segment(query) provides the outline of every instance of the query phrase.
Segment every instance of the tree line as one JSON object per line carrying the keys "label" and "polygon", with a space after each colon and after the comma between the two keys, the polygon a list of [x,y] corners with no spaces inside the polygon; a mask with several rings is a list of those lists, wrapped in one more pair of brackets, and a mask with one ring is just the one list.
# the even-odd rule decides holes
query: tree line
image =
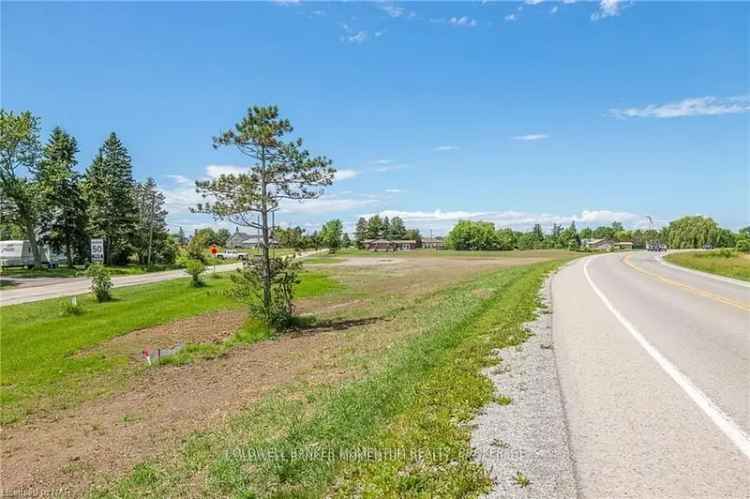
{"label": "tree line", "polygon": [[167,231],[165,201],[153,177],[141,182],[134,181],[130,154],[115,132],[109,134],[83,175],[76,171],[78,150],[77,139],[60,127],[54,127],[45,145],[40,140],[40,119],[29,112],[16,113],[1,109],[0,117],[0,239],[23,239],[29,242],[36,267],[41,267],[43,246],[64,253],[69,266],[88,261],[91,238],[104,238],[104,264],[123,265],[133,256],[142,264],[149,265],[156,262],[169,263],[174,261],[177,247]]}
{"label": "tree line", "polygon": [[659,241],[674,249],[701,248],[708,246],[716,248],[737,248],[743,251],[750,249],[750,227],[742,228],[737,233],[719,226],[711,217],[687,216],[673,221],[660,229],[643,229],[627,230],[618,222],[593,228],[587,227],[579,230],[573,221],[568,227],[555,223],[549,232],[545,232],[540,224],[535,224],[530,231],[525,232],[517,231],[507,228],[496,229],[492,222],[460,220],[452,229],[446,237],[446,247],[458,250],[569,249],[576,250],[582,247],[582,241],[588,239],[607,239],[618,242],[632,242],[634,248],[645,248],[648,241]]}
{"label": "tree line", "polygon": [[386,216],[382,218],[377,214],[368,218],[360,217],[357,222],[355,228],[355,237],[358,247],[363,248],[363,241],[370,239],[403,240],[416,240],[418,247],[421,243],[422,237],[418,229],[408,229],[401,218],[396,216],[391,219]]}

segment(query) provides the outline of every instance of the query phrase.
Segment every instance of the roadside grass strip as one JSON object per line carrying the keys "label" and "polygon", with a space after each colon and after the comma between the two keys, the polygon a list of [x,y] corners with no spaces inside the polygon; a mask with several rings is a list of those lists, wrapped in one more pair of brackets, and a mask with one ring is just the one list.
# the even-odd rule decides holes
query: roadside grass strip
{"label": "roadside grass strip", "polygon": [[716,251],[694,252],[682,252],[669,254],[663,257],[667,261],[677,265],[695,270],[701,271],[745,281],[750,281],[750,254],[746,254],[725,250],[714,250]]}
{"label": "roadside grass strip", "polygon": [[[178,279],[154,284],[114,289],[112,302],[97,303],[90,294],[77,296],[78,310],[75,314],[64,313],[71,297],[3,307],[0,313],[0,349],[2,356],[0,367],[0,403],[2,424],[14,422],[38,409],[63,408],[80,401],[100,395],[96,387],[88,384],[94,376],[105,374],[114,381],[125,374],[132,374],[133,368],[127,369],[128,359],[124,356],[107,356],[103,354],[86,354],[86,350],[114,337],[142,329],[210,312],[240,308],[244,306],[226,293],[230,285],[229,277],[206,279],[206,286],[199,288],[190,287],[187,279]],[[297,292],[298,297],[316,296],[341,287],[323,273],[303,273]],[[185,363],[197,357],[220,353],[207,350],[232,347],[228,344],[215,347],[189,345],[185,352],[170,362]],[[254,328],[251,322],[236,334],[234,341],[241,342],[255,341],[269,336],[262,328]]]}
{"label": "roadside grass strip", "polygon": [[560,262],[547,262],[530,266],[510,268],[486,274],[470,282],[437,292],[438,299],[418,302],[409,309],[397,309],[393,321],[411,312],[418,316],[419,331],[382,352],[373,352],[371,362],[378,367],[356,380],[313,387],[305,384],[284,387],[234,418],[224,428],[192,435],[179,450],[137,465],[129,475],[113,483],[100,485],[90,493],[95,497],[152,497],[186,495],[222,497],[395,497],[474,497],[489,489],[491,483],[485,470],[472,459],[467,424],[480,408],[491,402],[495,396],[491,382],[479,372],[482,368],[498,362],[491,349],[517,345],[527,338],[522,324],[534,318],[538,304],[538,291],[545,277]]}

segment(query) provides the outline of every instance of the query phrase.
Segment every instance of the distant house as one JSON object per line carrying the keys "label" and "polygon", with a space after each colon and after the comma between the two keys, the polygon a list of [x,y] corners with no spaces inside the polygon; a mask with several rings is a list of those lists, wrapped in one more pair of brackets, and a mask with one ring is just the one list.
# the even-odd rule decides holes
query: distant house
{"label": "distant house", "polygon": [[586,249],[598,251],[610,251],[618,249],[625,250],[630,250],[634,247],[632,242],[620,242],[609,239],[583,239],[581,242],[582,246]]}
{"label": "distant house", "polygon": [[422,248],[437,249],[445,249],[445,240],[441,237],[436,237],[434,238],[422,238]]}
{"label": "distant house", "polygon": [[398,240],[376,239],[371,239],[362,241],[365,248],[370,251],[387,251],[408,250],[416,249],[417,245],[416,240]]}
{"label": "distant house", "polygon": [[[262,235],[252,235],[240,232],[237,228],[235,232],[227,241],[226,248],[254,248],[262,246]],[[269,242],[271,246],[276,246],[277,244],[275,240],[271,239]]]}

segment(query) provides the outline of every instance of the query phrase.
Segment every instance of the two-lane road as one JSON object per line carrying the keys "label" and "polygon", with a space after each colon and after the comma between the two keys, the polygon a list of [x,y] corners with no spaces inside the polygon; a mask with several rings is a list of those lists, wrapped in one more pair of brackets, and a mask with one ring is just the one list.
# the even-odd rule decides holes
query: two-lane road
{"label": "two-lane road", "polygon": [[652,254],[640,252],[597,256],[577,260],[557,273],[552,281],[555,349],[580,494],[584,497],[638,497],[709,498],[750,497],[750,289],[749,285],[690,272],[663,264]]}
{"label": "two-lane road", "polygon": [[[0,290],[0,306],[10,305],[31,302],[54,298],[78,295],[87,293],[90,288],[91,279],[84,277],[80,278],[66,278],[56,279],[54,283],[45,282],[44,285],[23,287],[16,289],[11,288]],[[111,278],[115,288],[147,284],[188,277],[187,273],[181,269],[168,271],[157,272],[128,276],[117,276]],[[240,263],[208,266],[206,272],[227,272],[240,268]],[[305,258],[328,250],[312,250],[299,254],[298,258]]]}

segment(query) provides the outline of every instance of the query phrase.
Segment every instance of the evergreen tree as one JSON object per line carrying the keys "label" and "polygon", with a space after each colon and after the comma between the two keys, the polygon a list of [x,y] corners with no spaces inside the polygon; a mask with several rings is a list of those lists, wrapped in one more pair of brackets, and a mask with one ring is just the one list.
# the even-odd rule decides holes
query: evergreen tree
{"label": "evergreen tree", "polygon": [[406,238],[407,229],[404,224],[402,219],[399,217],[393,217],[390,222],[390,235],[389,239],[396,240],[401,240]]}
{"label": "evergreen tree", "polygon": [[127,150],[115,134],[111,132],[85,174],[85,195],[88,202],[90,237],[104,237],[105,264],[125,264],[132,249],[131,243],[134,237],[137,218],[137,210],[134,195],[134,185],[131,160]]}
{"label": "evergreen tree", "polygon": [[368,238],[368,222],[364,217],[360,217],[357,222],[355,230],[355,238],[358,246],[361,250],[363,246],[363,241]]}
{"label": "evergreen tree", "polygon": [[352,242],[348,233],[345,232],[342,237],[342,241],[341,245],[343,248],[347,248],[351,246]]}
{"label": "evergreen tree", "polygon": [[367,235],[366,239],[378,239],[384,237],[383,230],[384,229],[383,222],[379,215],[374,215],[367,221]]}
{"label": "evergreen tree", "polygon": [[187,239],[186,237],[182,226],[180,226],[178,232],[177,240],[180,245],[183,246],[187,243]]}
{"label": "evergreen tree", "polygon": [[532,233],[535,239],[540,242],[544,240],[544,234],[542,228],[540,224],[535,224],[532,229]]}
{"label": "evergreen tree", "polygon": [[381,232],[381,237],[389,240],[393,239],[392,236],[390,222],[388,217],[387,216],[383,218],[383,220]]}
{"label": "evergreen tree", "polygon": [[43,149],[37,177],[42,198],[41,224],[44,242],[56,251],[63,250],[69,267],[73,268],[74,254],[80,258],[88,253],[88,240],[86,229],[88,219],[86,203],[81,190],[81,176],[73,169],[77,163],[76,156],[78,149],[76,139],[57,126],[53,131],[48,142]]}
{"label": "evergreen tree", "polygon": [[136,184],[134,192],[137,212],[137,220],[134,235],[132,241],[135,247],[139,263],[148,265],[152,264],[154,254],[161,255],[169,235],[166,222],[167,211],[164,207],[165,201],[164,194],[158,190],[156,182],[153,178],[148,178],[145,182]]}

